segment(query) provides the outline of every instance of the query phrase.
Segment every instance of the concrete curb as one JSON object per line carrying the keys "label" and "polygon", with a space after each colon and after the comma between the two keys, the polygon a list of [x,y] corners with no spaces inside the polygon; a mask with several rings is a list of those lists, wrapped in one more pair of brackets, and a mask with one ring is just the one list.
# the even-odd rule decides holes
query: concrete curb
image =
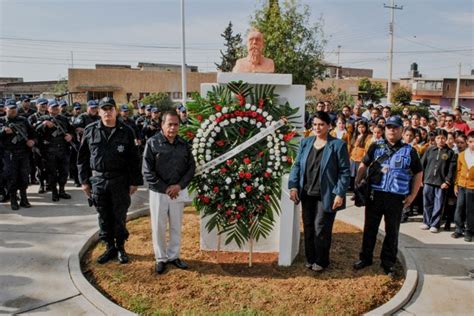
{"label": "concrete curb", "polygon": [[[97,243],[99,239],[98,230],[88,238],[83,245],[79,246],[74,249],[69,257],[68,262],[69,274],[74,285],[77,289],[84,297],[88,301],[105,315],[136,315],[136,314],[117,305],[107,298],[93,286],[89,282],[82,273],[81,266],[81,259],[93,244]],[[131,212],[127,216],[127,221],[149,214],[149,207],[144,207]]]}
{"label": "concrete curb", "polygon": [[[83,256],[92,245],[98,242],[98,230],[87,239],[83,245],[76,248],[69,257],[68,263],[70,276],[77,289],[89,302],[106,315],[137,315],[114,303],[97,290],[94,286],[92,286],[82,273],[80,263]],[[400,310],[410,301],[418,285],[418,273],[416,263],[405,247],[399,246],[398,257],[404,269],[405,275],[405,281],[401,289],[391,300],[379,307],[365,314],[370,316],[381,315],[391,315]],[[149,214],[149,207],[144,207],[131,212],[127,216],[127,221],[129,221]],[[357,221],[351,221],[348,223],[362,229],[363,229],[363,222]],[[382,240],[385,234],[383,230],[379,229],[378,239]],[[349,218],[341,213],[340,220],[347,222]],[[400,240],[402,244],[407,244],[403,235],[400,235]],[[354,208],[353,206],[347,209]]]}

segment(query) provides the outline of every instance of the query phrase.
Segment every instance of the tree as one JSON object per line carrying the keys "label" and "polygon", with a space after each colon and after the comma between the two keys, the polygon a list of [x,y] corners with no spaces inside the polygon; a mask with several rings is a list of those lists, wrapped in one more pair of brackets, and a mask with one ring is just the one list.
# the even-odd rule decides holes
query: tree
{"label": "tree", "polygon": [[320,89],[321,97],[322,95],[321,100],[324,101],[331,101],[333,108],[334,111],[338,111],[341,110],[344,105],[349,105],[354,103],[354,97],[349,94],[345,91],[344,90],[343,92],[341,88],[336,88],[335,84],[334,82],[331,86],[325,89],[324,88]]}
{"label": "tree", "polygon": [[224,46],[226,46],[226,50],[225,53],[220,49],[221,59],[221,63],[219,64],[215,63],[218,69],[224,72],[231,72],[237,60],[243,56],[242,38],[240,33],[233,35],[232,24],[229,20],[229,24],[221,35],[225,41]]}
{"label": "tree", "polygon": [[164,92],[160,92],[158,93],[153,93],[143,98],[141,101],[144,104],[150,104],[155,106],[163,112],[168,111],[173,109],[173,102],[168,94]]}
{"label": "tree", "polygon": [[367,78],[363,78],[359,81],[358,90],[359,88],[359,93],[364,101],[365,102],[369,101],[377,103],[379,103],[381,98],[385,97],[385,90],[381,83],[377,82],[372,82]]}
{"label": "tree", "polygon": [[68,93],[68,89],[67,80],[65,77],[60,77],[57,82],[53,87],[53,92],[55,96],[63,96],[67,94]]}
{"label": "tree", "polygon": [[322,63],[323,57],[323,49],[326,43],[322,30],[322,20],[310,25],[310,18],[311,14],[308,6],[299,4],[298,0],[285,1],[282,9],[277,0],[270,0],[268,4],[257,10],[252,18],[251,25],[263,33],[265,41],[265,48],[264,53],[266,57],[273,59],[276,73],[288,73],[293,75],[293,82],[296,84],[304,84],[308,90],[313,87],[315,79],[322,79],[325,67]]}
{"label": "tree", "polygon": [[395,89],[393,93],[392,92],[391,100],[392,104],[402,104],[408,102],[410,102],[412,99],[412,93],[408,88],[404,87],[400,87],[396,89]]}

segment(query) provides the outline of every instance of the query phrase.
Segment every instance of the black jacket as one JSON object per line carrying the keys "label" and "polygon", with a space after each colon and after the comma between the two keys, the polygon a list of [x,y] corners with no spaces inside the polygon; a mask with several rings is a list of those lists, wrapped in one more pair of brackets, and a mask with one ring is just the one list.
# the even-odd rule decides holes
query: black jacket
{"label": "black jacket", "polygon": [[167,139],[161,131],[147,141],[144,153],[143,162],[143,173],[145,178],[149,185],[150,190],[161,193],[166,193],[166,189],[171,185],[179,184],[182,190],[188,186],[195,173],[195,161],[188,143],[178,136],[172,144]]}
{"label": "black jacket", "polygon": [[424,172],[424,183],[429,184],[435,186],[440,186],[445,182],[450,185],[453,185],[456,168],[457,156],[452,149],[447,146],[440,149],[436,146],[432,146],[427,149],[422,158],[422,164]]}
{"label": "black jacket", "polygon": [[104,125],[99,121],[88,125],[84,132],[84,136],[82,140],[78,155],[78,169],[80,182],[83,184],[90,184],[89,178],[92,176],[92,171],[109,174],[114,174],[127,177],[130,185],[138,186],[143,184],[143,179],[140,170],[140,158],[137,146],[135,146],[135,139],[133,130],[118,119],[116,125],[108,139],[106,134]]}
{"label": "black jacket", "polygon": [[[35,126],[37,132],[41,143],[43,147],[52,150],[69,150],[70,145],[64,138],[65,134],[69,134],[74,137],[74,131],[68,119],[64,116],[60,114],[53,116],[48,114],[40,117],[37,122]],[[42,123],[46,121],[51,121],[56,125],[50,129]]]}
{"label": "black jacket", "polygon": [[[22,116],[17,116],[13,118],[9,118],[6,116],[0,118],[0,142],[4,149],[4,150],[20,154],[21,153],[26,153],[29,149],[26,144],[27,140],[35,140],[36,135],[33,129],[26,118]],[[14,132],[8,135],[5,131],[5,127],[10,127]]]}

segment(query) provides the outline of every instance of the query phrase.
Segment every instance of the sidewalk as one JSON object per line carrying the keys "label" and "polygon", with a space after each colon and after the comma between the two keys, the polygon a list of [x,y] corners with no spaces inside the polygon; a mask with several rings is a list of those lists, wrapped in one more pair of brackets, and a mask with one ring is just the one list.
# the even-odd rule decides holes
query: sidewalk
{"label": "sidewalk", "polygon": [[[67,190],[72,196],[72,200],[61,200],[55,203],[51,202],[51,193],[43,194],[37,194],[37,186],[32,186],[29,191],[30,202],[34,205],[28,209],[22,208],[18,211],[11,211],[9,204],[0,204],[0,314],[11,314],[84,315],[98,315],[102,314],[99,310],[83,297],[74,285],[71,279],[68,266],[68,259],[72,251],[83,245],[98,228],[97,219],[97,214],[93,208],[88,207],[87,202],[80,188],[68,186]],[[148,198],[146,190],[142,188],[133,196],[131,209],[136,209],[148,203]]]}
{"label": "sidewalk", "polygon": [[[73,195],[72,200],[62,200],[58,203],[51,203],[51,194],[41,195],[36,194],[37,186],[32,186],[30,196],[33,207],[15,212],[5,205],[0,205],[0,313],[62,315],[98,315],[103,314],[82,295],[73,284],[68,266],[68,258],[73,251],[83,245],[97,229],[97,216],[94,209],[88,207],[80,189],[69,187],[67,191]],[[415,263],[418,271],[418,286],[412,298],[398,314],[403,315],[470,315],[474,309],[474,279],[467,278],[467,270],[474,268],[474,243],[467,243],[460,239],[452,239],[449,232],[434,234],[417,229],[421,222],[414,221],[401,225],[400,247],[404,247]],[[363,223],[363,209],[352,207],[338,213],[337,219],[362,227]],[[148,205],[147,191],[142,187],[134,197],[131,210]]]}

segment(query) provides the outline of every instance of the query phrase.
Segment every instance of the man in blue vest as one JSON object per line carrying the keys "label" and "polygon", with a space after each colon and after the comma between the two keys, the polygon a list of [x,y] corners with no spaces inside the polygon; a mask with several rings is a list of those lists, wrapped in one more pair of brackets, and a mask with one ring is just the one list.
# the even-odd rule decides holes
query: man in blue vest
{"label": "man in blue vest", "polygon": [[381,253],[381,266],[386,274],[393,276],[397,253],[399,231],[403,208],[408,207],[414,200],[421,185],[422,177],[422,165],[415,149],[411,145],[402,143],[403,121],[399,116],[392,116],[387,120],[385,130],[386,139],[373,143],[369,148],[359,167],[356,181],[358,185],[370,167],[370,196],[367,200],[365,212],[365,219],[362,249],[359,260],[354,264],[354,268],[358,270],[371,265],[373,260],[373,253],[379,226],[383,215],[385,223],[385,236]]}

